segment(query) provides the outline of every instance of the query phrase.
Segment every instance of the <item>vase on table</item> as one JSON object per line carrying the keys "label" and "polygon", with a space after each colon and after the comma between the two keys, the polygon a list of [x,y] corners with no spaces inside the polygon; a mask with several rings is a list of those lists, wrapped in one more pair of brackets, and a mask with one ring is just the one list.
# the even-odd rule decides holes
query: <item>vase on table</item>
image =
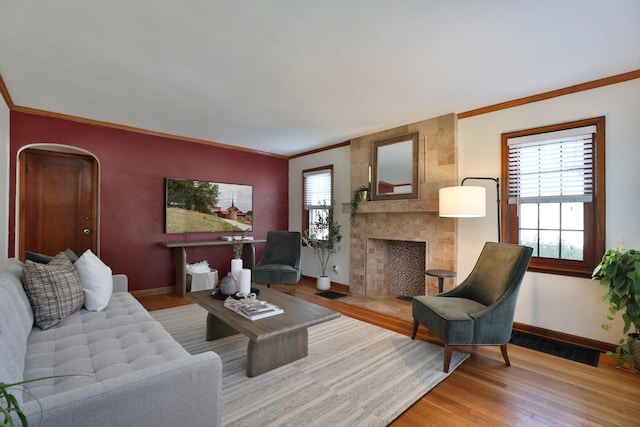
{"label": "vase on table", "polygon": [[243,267],[243,260],[240,258],[235,258],[231,260],[231,273],[238,282],[240,279],[240,272],[242,271]]}
{"label": "vase on table", "polygon": [[224,295],[228,296],[236,294],[238,290],[237,281],[234,276],[230,273],[228,273],[221,282],[220,292]]}

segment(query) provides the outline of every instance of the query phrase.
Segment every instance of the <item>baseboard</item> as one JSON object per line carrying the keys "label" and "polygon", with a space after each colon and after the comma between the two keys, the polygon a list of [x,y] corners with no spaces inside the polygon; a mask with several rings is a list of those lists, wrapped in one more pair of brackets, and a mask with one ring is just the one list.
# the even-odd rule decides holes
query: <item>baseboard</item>
{"label": "baseboard", "polygon": [[516,322],[514,322],[513,329],[519,331],[562,342],[575,345],[593,349],[603,352],[611,351],[615,351],[616,345],[600,341],[564,333],[543,328],[538,327]]}
{"label": "baseboard", "polygon": [[129,291],[135,297],[141,297],[153,295],[158,295],[165,294],[176,293],[176,289],[175,286],[168,286],[170,287],[165,287],[149,289]]}

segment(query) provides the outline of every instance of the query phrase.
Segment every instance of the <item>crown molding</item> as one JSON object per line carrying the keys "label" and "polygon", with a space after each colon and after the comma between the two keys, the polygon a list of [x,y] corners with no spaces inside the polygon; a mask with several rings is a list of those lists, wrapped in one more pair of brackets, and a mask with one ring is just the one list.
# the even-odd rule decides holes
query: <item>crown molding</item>
{"label": "crown molding", "polygon": [[117,124],[109,122],[96,120],[77,116],[51,112],[49,111],[14,105],[10,110],[30,114],[72,121],[87,124],[127,131],[137,133],[195,143],[240,151],[286,159],[289,159],[287,156],[240,147],[202,139],[188,137],[166,133],[130,126]]}
{"label": "crown molding", "polygon": [[308,155],[330,150],[350,145],[350,140],[324,147],[304,152],[289,156],[289,159],[292,159],[305,156]]}
{"label": "crown molding", "polygon": [[539,94],[521,98],[468,111],[458,114],[458,119],[462,119],[474,116],[488,113],[510,108],[540,101],[579,92],[619,83],[635,79],[640,78],[640,70],[635,70],[629,72],[587,82]]}

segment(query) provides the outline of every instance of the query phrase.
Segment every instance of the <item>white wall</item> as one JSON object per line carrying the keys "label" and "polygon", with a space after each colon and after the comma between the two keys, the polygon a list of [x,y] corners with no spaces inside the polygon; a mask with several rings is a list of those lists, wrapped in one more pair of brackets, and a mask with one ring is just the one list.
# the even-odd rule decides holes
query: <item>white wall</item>
{"label": "white wall", "polygon": [[[472,176],[500,176],[501,166],[501,133],[598,116],[606,116],[606,247],[618,247],[623,241],[627,248],[640,249],[640,79],[626,82],[459,120],[458,129],[459,177]],[[601,329],[608,307],[599,300],[604,292],[597,283],[588,279],[530,272],[526,274],[516,309],[515,321],[535,326],[616,344],[621,336],[621,322],[615,323],[610,333]],[[487,184],[487,216],[483,218],[458,220],[458,279],[466,277],[472,268],[485,241],[495,241],[497,237],[495,198],[495,186]],[[483,184],[475,181],[469,184]]]}
{"label": "white wall", "polygon": [[[334,283],[348,284],[349,276],[349,238],[350,230],[349,213],[342,212],[342,203],[350,203],[351,198],[350,187],[350,146],[345,146],[297,158],[291,159],[289,163],[289,229],[293,231],[302,231],[302,171],[308,169],[329,165],[333,165],[334,197],[336,204],[335,214],[337,222],[341,225],[341,232],[343,236],[339,251],[329,261],[327,272]],[[317,256],[307,247],[302,247],[302,275],[313,277],[318,276],[321,268]],[[334,265],[338,267],[338,274],[331,271]]]}
{"label": "white wall", "polygon": [[10,147],[9,143],[10,133],[9,129],[10,125],[10,111],[4,100],[4,98],[0,97],[0,259],[7,258],[8,254],[8,232],[9,186],[9,151]]}

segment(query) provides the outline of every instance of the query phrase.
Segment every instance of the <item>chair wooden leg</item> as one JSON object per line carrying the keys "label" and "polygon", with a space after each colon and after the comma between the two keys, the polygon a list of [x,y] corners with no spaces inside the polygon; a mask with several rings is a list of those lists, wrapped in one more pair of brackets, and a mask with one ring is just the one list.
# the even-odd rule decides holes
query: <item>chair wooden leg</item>
{"label": "chair wooden leg", "polygon": [[415,339],[417,332],[419,324],[418,319],[417,321],[414,317],[413,327],[412,332],[411,339]]}
{"label": "chair wooden leg", "polygon": [[292,287],[292,292],[291,290],[290,295],[295,296],[296,294],[296,288],[295,283]]}
{"label": "chair wooden leg", "polygon": [[510,362],[508,357],[507,348],[507,344],[504,344],[500,346],[501,350],[506,366],[510,366]]}
{"label": "chair wooden leg", "polygon": [[453,347],[446,344],[445,343],[444,350],[444,364],[443,369],[445,373],[448,373],[452,356],[453,348]]}
{"label": "chair wooden leg", "polygon": [[267,287],[270,288],[271,284],[269,283],[268,282]]}

